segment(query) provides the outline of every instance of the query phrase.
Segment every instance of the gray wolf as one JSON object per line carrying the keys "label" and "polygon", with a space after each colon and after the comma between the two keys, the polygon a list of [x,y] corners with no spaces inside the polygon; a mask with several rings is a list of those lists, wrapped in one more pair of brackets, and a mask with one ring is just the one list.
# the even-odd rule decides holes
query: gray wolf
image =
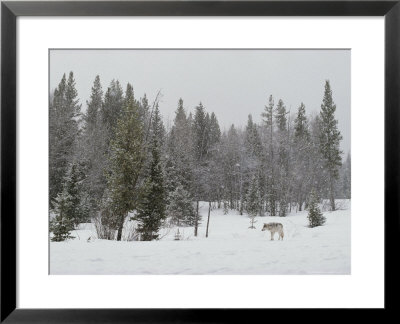
{"label": "gray wolf", "polygon": [[279,235],[279,236],[278,240],[282,239],[283,241],[284,234],[283,229],[283,225],[280,223],[264,223],[264,225],[262,229],[262,231],[269,230],[271,234],[271,240],[274,240],[274,235],[277,231]]}

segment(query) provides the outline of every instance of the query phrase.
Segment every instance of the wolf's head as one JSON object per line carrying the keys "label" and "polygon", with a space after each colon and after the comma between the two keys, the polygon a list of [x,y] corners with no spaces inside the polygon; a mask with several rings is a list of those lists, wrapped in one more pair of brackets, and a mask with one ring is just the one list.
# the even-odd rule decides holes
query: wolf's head
{"label": "wolf's head", "polygon": [[264,223],[264,225],[262,229],[262,231],[269,230],[270,228],[269,224]]}

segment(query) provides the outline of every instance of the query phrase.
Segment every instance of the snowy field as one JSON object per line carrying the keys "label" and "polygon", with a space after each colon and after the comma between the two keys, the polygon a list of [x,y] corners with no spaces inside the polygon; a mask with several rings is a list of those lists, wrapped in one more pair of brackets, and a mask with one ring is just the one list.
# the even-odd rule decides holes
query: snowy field
{"label": "snowy field", "polygon": [[[50,242],[50,274],[123,274],[127,275],[142,274],[217,274],[350,274],[350,240],[351,227],[350,212],[351,206],[349,201],[338,201],[339,211],[323,213],[327,220],[323,227],[308,228],[307,212],[292,212],[286,217],[257,217],[256,229],[249,229],[250,224],[247,215],[240,216],[235,210],[224,216],[222,209],[211,210],[209,237],[205,238],[208,204],[201,204],[202,223],[199,229],[199,237],[193,237],[193,227],[180,228],[183,238],[179,241],[173,240],[177,228],[161,229],[161,240],[148,242],[134,241],[129,242],[125,241],[120,242],[95,239],[90,242],[86,241],[90,236],[95,237],[96,233],[92,224],[81,224],[80,229],[71,234],[77,238],[64,242]],[[284,227],[285,237],[283,241],[278,241],[278,233],[271,242],[269,231],[261,231],[263,224],[269,222],[281,222]]]}

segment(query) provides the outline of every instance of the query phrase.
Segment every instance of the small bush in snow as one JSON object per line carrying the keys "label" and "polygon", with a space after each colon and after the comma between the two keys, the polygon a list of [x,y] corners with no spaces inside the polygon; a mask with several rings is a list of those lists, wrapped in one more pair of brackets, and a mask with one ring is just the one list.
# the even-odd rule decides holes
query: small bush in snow
{"label": "small bush in snow", "polygon": [[326,219],[321,212],[318,206],[318,199],[316,195],[314,189],[311,193],[309,203],[308,209],[309,209],[308,217],[309,223],[309,227],[314,228],[312,227],[321,226],[325,223]]}
{"label": "small bush in snow", "polygon": [[95,217],[92,218],[92,222],[95,226],[97,236],[99,239],[114,240],[116,236],[116,231],[112,223],[112,218],[110,210],[106,208],[104,208],[97,213]]}

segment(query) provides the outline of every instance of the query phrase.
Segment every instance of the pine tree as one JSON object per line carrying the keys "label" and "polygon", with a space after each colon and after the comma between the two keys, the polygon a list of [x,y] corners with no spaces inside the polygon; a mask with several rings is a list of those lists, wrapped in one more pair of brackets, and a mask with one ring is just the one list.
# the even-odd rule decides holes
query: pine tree
{"label": "pine tree", "polygon": [[301,102],[294,123],[294,131],[293,144],[294,148],[293,157],[294,160],[293,171],[294,184],[293,185],[295,192],[295,199],[299,207],[299,211],[302,211],[303,204],[306,200],[306,196],[310,191],[310,187],[316,185],[311,183],[311,159],[313,155],[312,149],[311,136],[305,109],[305,105]]}
{"label": "pine tree", "polygon": [[248,120],[245,131],[245,140],[246,152],[250,155],[252,155],[254,150],[253,147],[254,140],[253,135],[254,135],[253,130],[254,125],[252,116],[250,113],[248,116]]}
{"label": "pine tree", "polygon": [[91,217],[94,217],[100,208],[100,203],[105,191],[107,183],[105,173],[107,160],[105,157],[108,150],[106,131],[102,116],[103,98],[103,93],[99,76],[96,76],[92,88],[90,99],[87,103],[87,110],[84,119],[85,122],[83,134],[82,155],[84,160],[87,165],[87,175],[84,184],[85,188],[91,207]]}
{"label": "pine tree", "polygon": [[286,108],[282,100],[280,99],[277,105],[275,118],[277,126],[278,152],[278,159],[277,164],[278,168],[277,172],[278,174],[277,193],[279,204],[279,216],[286,216],[287,211],[288,199],[288,186],[289,188],[288,179],[288,162],[289,158],[288,145],[288,140],[287,113]]}
{"label": "pine tree", "polygon": [[314,190],[313,189],[310,195],[308,207],[309,212],[308,215],[309,227],[314,228],[312,227],[321,226],[325,223],[326,219],[321,212],[318,206],[318,199],[316,194]]}
{"label": "pine tree", "polygon": [[332,91],[328,79],[325,84],[325,89],[323,101],[321,105],[320,118],[320,136],[319,141],[320,151],[323,157],[325,167],[328,173],[328,188],[331,207],[333,211],[336,209],[335,204],[335,188],[336,182],[339,176],[339,169],[342,163],[342,159],[341,156],[342,152],[339,147],[340,141],[342,138],[337,126],[338,122],[335,118],[336,105],[334,103],[332,97]]}
{"label": "pine tree", "polygon": [[285,106],[283,101],[280,99],[278,102],[276,109],[276,113],[275,117],[278,130],[278,131],[282,132],[286,132],[287,130],[287,119],[286,114],[287,116],[286,106]]}
{"label": "pine tree", "polygon": [[[123,97],[123,90],[118,80],[112,80],[105,94],[104,98],[104,102],[101,114],[104,126],[107,132],[108,140],[108,144],[112,139],[115,132],[118,120],[121,118],[125,108],[127,104],[127,100]],[[136,106],[136,101],[131,104]],[[130,90],[127,88],[128,92]],[[132,93],[133,96],[133,90]]]}
{"label": "pine tree", "polygon": [[[194,165],[193,156],[192,126],[189,117],[187,117],[183,104],[183,100],[179,98],[178,107],[175,113],[174,123],[168,137],[166,146],[167,156],[165,166],[167,198],[168,207],[167,209],[168,215],[172,217],[173,221],[178,221],[193,226],[194,222],[193,207],[191,207],[194,193],[194,180],[193,169]],[[178,210],[179,206],[182,206],[182,211]]]}
{"label": "pine tree", "polygon": [[139,113],[142,120],[142,122],[144,125],[148,125],[149,124],[150,114],[150,106],[146,94],[144,94],[143,98],[141,98],[139,106]]}
{"label": "pine tree", "polygon": [[253,176],[249,190],[246,200],[246,210],[251,221],[251,225],[250,227],[251,229],[255,229],[254,225],[255,221],[255,217],[256,217],[260,209],[260,198],[258,184],[257,177]]}
{"label": "pine tree", "polygon": [[261,115],[263,119],[263,121],[265,125],[272,134],[273,124],[273,120],[274,112],[273,114],[274,106],[274,100],[271,94],[269,97],[269,99],[268,106],[265,106],[264,111]]}
{"label": "pine tree", "polygon": [[298,109],[297,115],[295,121],[295,134],[294,134],[296,139],[301,139],[305,138],[308,139],[310,135],[309,133],[308,124],[305,108],[305,106],[302,102]]}
{"label": "pine tree", "polygon": [[[241,178],[248,179],[252,174],[256,174],[259,182],[260,196],[262,198],[262,202],[260,205],[260,215],[264,215],[265,207],[265,203],[267,195],[267,174],[268,170],[267,165],[267,158],[261,138],[262,130],[256,123],[254,123],[251,115],[248,116],[248,122],[245,131],[245,137],[244,141],[246,154],[241,156]],[[249,184],[247,180],[242,183],[242,188],[241,192],[248,190]],[[241,200],[243,200],[243,195],[241,195]]]}
{"label": "pine tree", "polygon": [[274,111],[274,98],[270,94],[268,105],[264,107],[264,111],[262,114],[263,121],[268,140],[267,163],[269,168],[267,172],[267,190],[266,194],[268,198],[268,208],[271,216],[276,216],[277,194],[277,183],[275,165],[274,138],[274,125],[273,121]]}
{"label": "pine tree", "polygon": [[214,112],[212,112],[210,116],[209,136],[208,142],[211,149],[215,148],[216,145],[220,142],[221,134],[221,133],[217,118]]}
{"label": "pine tree", "polygon": [[208,138],[208,134],[207,132],[209,125],[207,121],[207,116],[204,108],[201,102],[196,108],[193,123],[193,135],[194,153],[195,167],[194,171],[195,183],[195,188],[194,192],[196,199],[196,215],[195,224],[194,235],[197,236],[198,230],[198,226],[200,221],[199,208],[199,202],[202,198],[204,191],[202,185],[202,177],[205,167],[205,160],[207,156],[208,150],[207,144]]}
{"label": "pine tree", "polygon": [[76,153],[78,137],[80,133],[79,126],[80,110],[81,106],[78,104],[77,93],[73,72],[70,72],[67,80],[64,74],[57,88],[54,92],[53,101],[50,106],[49,117],[50,121],[49,138],[49,201],[50,207],[53,207],[54,200],[62,190],[63,184],[63,180],[67,172],[69,163],[71,163]]}
{"label": "pine tree", "polygon": [[160,154],[165,141],[165,129],[163,124],[161,115],[159,110],[159,106],[157,102],[153,115],[151,125],[150,136],[152,137],[153,141],[156,140],[157,142],[156,144]]}
{"label": "pine tree", "polygon": [[108,184],[107,184],[111,202],[109,206],[110,210],[108,213],[113,220],[109,222],[113,228],[117,230],[117,240],[121,240],[123,226],[125,219],[130,211],[134,210],[139,197],[138,181],[141,173],[145,157],[143,138],[143,126],[140,119],[138,105],[133,96],[128,90],[129,95],[125,101],[123,115],[117,122],[115,130],[115,135],[111,142],[109,160],[109,172],[107,175]]}
{"label": "pine tree", "polygon": [[79,105],[78,93],[76,89],[76,84],[74,76],[72,71],[71,71],[68,78],[67,83],[65,95],[66,97],[66,104],[71,115],[71,117],[75,118],[80,117],[80,111],[81,105]]}
{"label": "pine tree", "polygon": [[53,233],[52,241],[62,241],[66,239],[71,238],[70,233],[79,223],[86,222],[88,219],[88,207],[82,193],[82,186],[81,186],[83,174],[80,172],[78,164],[72,164],[70,167],[64,180],[63,189],[58,195],[54,202],[53,213],[56,215],[50,223],[50,229]]}
{"label": "pine tree", "polygon": [[193,205],[192,196],[182,185],[178,185],[173,192],[170,193],[169,198],[169,204],[167,208],[168,213],[171,217],[171,221],[175,224],[179,226],[184,225],[191,226],[195,226],[195,211]]}
{"label": "pine tree", "polygon": [[[328,170],[327,172],[324,163],[324,159],[321,153],[320,146],[321,123],[320,116],[316,115],[313,119],[310,120],[310,130],[309,165],[309,182],[310,184],[308,192],[306,190],[307,196],[313,188],[318,197],[327,196],[328,191],[326,187]],[[305,208],[307,208],[308,203],[308,199],[305,200],[306,203]]]}
{"label": "pine tree", "polygon": [[62,178],[64,177],[66,170],[65,156],[62,155],[60,127],[63,123],[62,114],[65,110],[65,99],[66,75],[64,74],[58,86],[54,91],[49,107],[49,200],[50,208],[53,208],[53,201],[62,189]]}
{"label": "pine tree", "polygon": [[204,146],[204,153],[203,157],[206,161],[209,157],[210,149],[211,122],[210,114],[207,111],[206,113],[205,124],[205,128],[204,132],[205,136],[205,140],[203,144]]}
{"label": "pine tree", "polygon": [[98,122],[98,117],[103,105],[103,93],[99,75],[98,74],[95,78],[91,91],[92,90],[90,97],[90,101],[87,101],[87,110],[84,119],[86,123],[85,126],[85,131],[89,133],[94,131],[97,126]]}
{"label": "pine tree", "polygon": [[201,102],[200,102],[196,109],[193,123],[194,145],[194,151],[196,160],[201,163],[207,154],[207,141],[208,137],[207,130],[208,126],[207,119],[207,115],[203,106]]}
{"label": "pine tree", "polygon": [[152,142],[151,146],[152,158],[149,173],[145,181],[144,186],[137,209],[137,214],[133,217],[138,223],[137,231],[140,233],[140,237],[142,241],[154,240],[158,238],[158,232],[162,223],[166,216],[166,210],[165,191],[163,175],[160,157],[160,144],[162,128],[161,119],[158,108],[156,105],[152,126]]}
{"label": "pine tree", "polygon": [[260,159],[262,154],[262,149],[261,138],[257,128],[257,124],[254,123],[250,114],[248,117],[248,122],[246,128],[246,136],[245,141],[246,139],[246,144],[247,152],[257,159]]}
{"label": "pine tree", "polygon": [[[71,232],[74,228],[72,221],[68,219],[63,217],[62,213],[57,215],[50,221],[50,230],[53,234],[52,238],[51,236],[51,241],[56,242],[61,242],[70,239],[75,238],[75,237],[71,235]],[[62,202],[61,201],[59,207],[61,211],[64,207]]]}
{"label": "pine tree", "polygon": [[221,150],[223,155],[220,163],[222,166],[223,182],[224,190],[223,195],[223,199],[229,202],[229,209],[235,209],[238,205],[240,191],[240,156],[238,148],[240,145],[240,136],[234,125],[232,124],[227,133],[224,133],[221,140]]}

